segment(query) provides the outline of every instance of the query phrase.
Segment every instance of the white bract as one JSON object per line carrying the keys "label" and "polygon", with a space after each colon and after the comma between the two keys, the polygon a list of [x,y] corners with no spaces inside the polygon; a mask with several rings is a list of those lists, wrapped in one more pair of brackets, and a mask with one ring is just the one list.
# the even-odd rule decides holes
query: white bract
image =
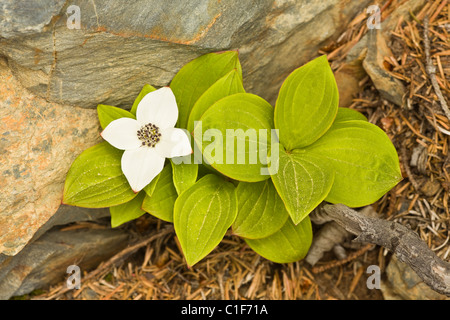
{"label": "white bract", "polygon": [[164,87],[145,95],[138,105],[136,115],[137,119],[123,118],[112,121],[100,135],[114,147],[125,151],[121,160],[121,168],[130,185],[134,192],[138,192],[151,182],[162,170],[164,166],[165,158],[184,156],[192,153],[189,137],[182,129],[174,128],[178,118],[178,109],[173,91],[168,87]]}

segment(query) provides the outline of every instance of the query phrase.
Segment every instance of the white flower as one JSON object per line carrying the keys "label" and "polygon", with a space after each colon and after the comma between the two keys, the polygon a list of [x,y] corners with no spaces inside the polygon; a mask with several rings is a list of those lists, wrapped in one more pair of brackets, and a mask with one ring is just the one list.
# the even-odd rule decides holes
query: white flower
{"label": "white flower", "polygon": [[168,87],[164,87],[145,95],[137,107],[136,120],[129,118],[122,118],[112,121],[100,135],[114,147],[125,151],[121,160],[121,168],[130,185],[134,192],[138,192],[151,182],[162,170],[164,166],[165,158],[184,156],[192,153],[189,137],[182,129],[174,128],[178,118],[178,109],[173,91]]}

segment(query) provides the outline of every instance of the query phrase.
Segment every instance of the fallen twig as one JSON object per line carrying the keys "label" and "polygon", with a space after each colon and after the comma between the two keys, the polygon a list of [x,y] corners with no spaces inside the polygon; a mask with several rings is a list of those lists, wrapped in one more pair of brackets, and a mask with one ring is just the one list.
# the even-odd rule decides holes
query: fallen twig
{"label": "fallen twig", "polygon": [[[317,225],[323,224],[323,225],[314,237],[312,244],[305,259],[307,263],[314,267],[317,262],[323,257],[324,253],[333,250],[333,251],[340,247],[343,251],[344,249],[339,245],[344,242],[351,239],[352,235],[351,233],[334,221],[330,221],[330,218],[322,213],[322,206],[319,206],[310,216],[312,222]],[[313,271],[315,273],[324,271],[329,268],[347,263],[360,256],[353,253],[340,259],[335,253],[339,260],[330,262],[324,266],[314,268]],[[362,214],[373,217],[378,215],[370,205],[360,211]]]}
{"label": "fallen twig", "polygon": [[317,266],[312,269],[312,272],[315,274],[323,272],[332,268],[334,268],[345,264],[350,262],[354,260],[368,251],[372,250],[375,246],[372,244],[367,244],[367,245],[363,247],[356,251],[349,254],[347,258],[340,260],[335,260],[331,261],[326,264],[321,266]]}
{"label": "fallen twig", "polygon": [[401,160],[405,171],[409,180],[413,186],[415,190],[419,193],[420,191],[420,185],[414,177],[411,171],[408,161],[408,159],[405,145],[402,145],[401,148]]}
{"label": "fallen twig", "polygon": [[358,236],[354,241],[375,244],[385,247],[394,253],[400,261],[404,262],[410,266],[424,282],[434,290],[445,295],[450,296],[450,264],[440,259],[414,231],[396,222],[367,217],[344,205],[340,204],[334,205],[325,205],[323,208],[325,213],[333,220],[350,232]]}
{"label": "fallen twig", "polygon": [[440,101],[441,107],[450,122],[450,111],[448,107],[447,103],[441,91],[438,83],[436,77],[436,68],[433,64],[430,54],[430,43],[428,35],[429,24],[429,20],[428,15],[423,18],[424,34],[424,46],[426,61],[426,70],[430,78],[433,87],[436,94]]}

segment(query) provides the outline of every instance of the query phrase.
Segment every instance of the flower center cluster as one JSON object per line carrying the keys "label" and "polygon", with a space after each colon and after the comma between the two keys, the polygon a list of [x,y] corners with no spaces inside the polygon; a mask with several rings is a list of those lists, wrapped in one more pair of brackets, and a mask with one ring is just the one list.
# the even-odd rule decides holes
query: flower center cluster
{"label": "flower center cluster", "polygon": [[138,139],[142,142],[142,146],[155,147],[156,144],[160,141],[161,135],[157,126],[151,123],[148,123],[140,128],[137,132]]}

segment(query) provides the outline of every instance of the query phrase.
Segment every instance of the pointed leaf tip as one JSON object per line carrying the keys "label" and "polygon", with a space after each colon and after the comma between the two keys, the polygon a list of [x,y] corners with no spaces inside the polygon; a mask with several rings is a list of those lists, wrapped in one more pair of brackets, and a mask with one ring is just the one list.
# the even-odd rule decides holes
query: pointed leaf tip
{"label": "pointed leaf tip", "polygon": [[[291,150],[301,148],[310,145],[322,136],[330,127],[337,113],[339,98],[337,86],[332,70],[327,60],[326,56],[322,56],[309,62],[291,73],[284,82],[281,88],[276,102],[274,119],[275,123],[275,128],[279,130],[279,141],[285,146],[287,150]],[[302,119],[301,123],[298,119]]]}
{"label": "pointed leaf tip", "polygon": [[174,225],[177,236],[184,255],[189,266],[193,266],[213,250],[220,242],[228,229],[236,218],[237,210],[237,199],[234,185],[226,181],[222,178],[214,174],[208,174],[198,181],[178,197],[175,203],[174,212]]}

